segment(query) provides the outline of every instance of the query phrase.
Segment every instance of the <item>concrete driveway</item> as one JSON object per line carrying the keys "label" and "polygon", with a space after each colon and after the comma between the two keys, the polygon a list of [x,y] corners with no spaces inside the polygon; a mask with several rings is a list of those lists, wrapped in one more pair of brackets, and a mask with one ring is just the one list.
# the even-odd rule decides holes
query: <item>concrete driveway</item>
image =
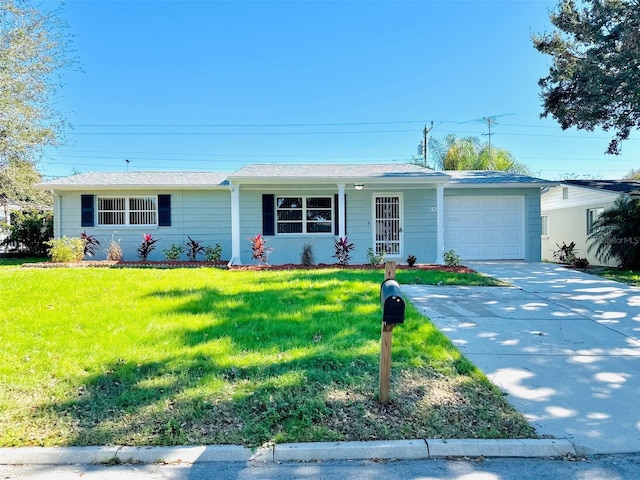
{"label": "concrete driveway", "polygon": [[640,453],[640,289],[568,269],[552,263],[470,262],[468,266],[480,272],[510,283],[512,288],[402,285],[405,296],[446,334],[467,358],[484,371],[488,378],[503,390],[512,405],[527,417],[540,436],[569,439],[579,452],[585,454]]}

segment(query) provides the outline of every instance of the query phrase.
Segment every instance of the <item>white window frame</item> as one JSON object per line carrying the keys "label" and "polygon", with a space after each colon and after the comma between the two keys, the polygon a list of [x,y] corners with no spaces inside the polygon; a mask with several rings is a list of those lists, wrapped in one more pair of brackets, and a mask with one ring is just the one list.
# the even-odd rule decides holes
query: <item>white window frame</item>
{"label": "white window frame", "polygon": [[[127,196],[119,195],[105,195],[97,197],[97,206],[96,210],[97,214],[97,227],[158,227],[158,199],[157,195],[131,195]],[[120,213],[124,214],[124,223],[101,223],[101,214],[106,211],[101,209],[101,200],[124,200],[124,209],[120,210],[109,210],[109,212]],[[131,215],[136,213],[147,214],[152,216],[155,221],[151,223],[131,223]],[[140,210],[131,208],[131,200],[151,200],[153,208],[151,209]]]}
{"label": "white window frame", "polygon": [[548,215],[542,215],[541,218],[541,236],[544,237],[548,237],[549,235],[549,219]]}
{"label": "white window frame", "polygon": [[[326,236],[334,236],[336,208],[333,195],[298,195],[292,194],[290,195],[276,195],[275,200],[275,232],[277,236],[311,235]],[[327,221],[315,221],[307,218],[307,214],[308,210],[321,210],[330,212],[332,218]],[[300,208],[279,208],[281,199],[290,199],[295,198],[302,200]],[[280,220],[278,213],[287,211],[301,211],[301,220]],[[329,232],[309,232],[309,224],[324,223],[326,222],[330,223],[331,227]],[[310,207],[307,206],[308,199],[328,199],[330,203],[330,208]],[[302,232],[280,232],[279,226],[285,224],[293,224],[302,223]]]}
{"label": "white window frame", "polygon": [[590,208],[586,210],[586,232],[588,236],[593,232],[593,225],[597,219],[604,211],[604,207],[599,207],[595,208]]}

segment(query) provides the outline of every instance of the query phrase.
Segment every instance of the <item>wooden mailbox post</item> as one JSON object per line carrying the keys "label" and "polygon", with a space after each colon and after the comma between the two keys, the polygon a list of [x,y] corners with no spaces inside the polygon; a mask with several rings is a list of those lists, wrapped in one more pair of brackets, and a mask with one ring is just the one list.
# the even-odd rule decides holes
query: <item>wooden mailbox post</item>
{"label": "wooden mailbox post", "polygon": [[382,310],[381,352],[380,359],[379,384],[379,402],[382,404],[388,403],[390,398],[390,373],[393,329],[396,325],[404,322],[405,303],[400,293],[399,285],[395,280],[396,265],[395,262],[385,262],[385,277],[381,286],[380,299]]}

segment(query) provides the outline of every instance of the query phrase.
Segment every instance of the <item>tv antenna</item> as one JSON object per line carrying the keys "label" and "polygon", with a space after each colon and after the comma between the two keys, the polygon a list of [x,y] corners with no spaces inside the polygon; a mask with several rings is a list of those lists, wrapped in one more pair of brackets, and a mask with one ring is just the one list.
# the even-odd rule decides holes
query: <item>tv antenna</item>
{"label": "tv antenna", "polygon": [[488,127],[488,133],[481,134],[488,137],[488,150],[490,158],[491,156],[491,136],[495,133],[492,133],[492,126],[498,124],[497,119],[498,118],[511,115],[514,115],[514,113],[504,114],[487,116],[481,117],[470,121],[470,122],[481,123],[486,123]]}

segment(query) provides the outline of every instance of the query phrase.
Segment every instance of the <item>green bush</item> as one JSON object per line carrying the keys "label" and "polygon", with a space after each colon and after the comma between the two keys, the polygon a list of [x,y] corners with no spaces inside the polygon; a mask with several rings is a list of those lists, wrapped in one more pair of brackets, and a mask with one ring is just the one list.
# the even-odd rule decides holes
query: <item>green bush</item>
{"label": "green bush", "polygon": [[367,251],[367,257],[371,265],[376,266],[381,265],[384,261],[385,256],[385,252],[383,251],[378,254],[375,253],[373,248],[369,247]]}
{"label": "green bush", "polygon": [[49,253],[52,262],[59,263],[79,262],[83,259],[85,243],[81,238],[70,238],[63,236],[62,238],[52,239],[44,243],[49,244]]}
{"label": "green bush", "polygon": [[0,244],[8,246],[18,245],[15,250],[24,252],[29,255],[38,256],[45,256],[47,253],[47,241],[53,237],[53,211],[42,211],[35,209],[12,212],[11,217],[11,225],[3,225],[9,231],[9,235]]}
{"label": "green bush", "polygon": [[461,257],[457,254],[456,254],[454,250],[449,250],[443,254],[443,259],[445,263],[446,266],[451,267],[456,267],[460,266],[461,261]]}
{"label": "green bush", "polygon": [[215,247],[210,247],[212,246],[205,247],[204,252],[205,257],[207,261],[213,262],[217,262],[221,260],[222,253],[222,249],[221,245],[217,244],[216,243]]}
{"label": "green bush", "polygon": [[175,261],[179,260],[181,256],[184,251],[183,245],[179,244],[172,244],[169,248],[162,251],[163,255],[167,260],[171,261]]}

